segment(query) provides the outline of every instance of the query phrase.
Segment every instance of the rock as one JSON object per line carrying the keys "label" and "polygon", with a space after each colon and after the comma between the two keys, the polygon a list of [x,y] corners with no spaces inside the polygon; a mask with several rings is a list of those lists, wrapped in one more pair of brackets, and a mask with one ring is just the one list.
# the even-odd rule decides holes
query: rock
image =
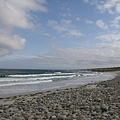
{"label": "rock", "polygon": [[52,119],[56,119],[56,116],[54,115],[53,114]]}
{"label": "rock", "polygon": [[102,115],[106,117],[108,117],[108,114],[104,113]]}
{"label": "rock", "polygon": [[60,110],[63,108],[61,107],[63,106],[59,105],[56,107]]}
{"label": "rock", "polygon": [[102,112],[104,112],[108,110],[108,106],[104,104],[102,104],[101,107]]}
{"label": "rock", "polygon": [[72,118],[76,118],[76,114],[74,114],[73,113]]}
{"label": "rock", "polygon": [[64,115],[68,115],[70,113],[66,111],[63,111],[62,114]]}
{"label": "rock", "polygon": [[96,114],[95,110],[94,112],[91,113],[92,116],[95,116]]}
{"label": "rock", "polygon": [[97,98],[93,101],[99,102],[102,101],[101,98]]}
{"label": "rock", "polygon": [[115,119],[120,120],[120,117],[116,115],[114,115]]}
{"label": "rock", "polygon": [[66,119],[66,115],[59,115],[58,118],[58,120],[62,120]]}
{"label": "rock", "polygon": [[34,116],[32,115],[30,115],[28,119],[28,120],[32,120]]}
{"label": "rock", "polygon": [[1,108],[0,113],[3,113],[3,110]]}
{"label": "rock", "polygon": [[97,106],[96,104],[95,109],[98,113],[99,112],[101,108],[98,104]]}

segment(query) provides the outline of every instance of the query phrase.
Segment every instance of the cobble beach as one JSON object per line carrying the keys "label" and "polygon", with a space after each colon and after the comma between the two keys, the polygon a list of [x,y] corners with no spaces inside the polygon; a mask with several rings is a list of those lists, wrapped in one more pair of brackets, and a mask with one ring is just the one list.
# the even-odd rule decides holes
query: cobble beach
{"label": "cobble beach", "polygon": [[104,81],[97,83],[91,83],[83,86],[79,86],[76,88],[70,88],[59,90],[50,91],[33,94],[14,96],[15,97],[1,98],[0,101],[0,120],[120,120],[120,73],[117,73],[116,77],[111,80]]}

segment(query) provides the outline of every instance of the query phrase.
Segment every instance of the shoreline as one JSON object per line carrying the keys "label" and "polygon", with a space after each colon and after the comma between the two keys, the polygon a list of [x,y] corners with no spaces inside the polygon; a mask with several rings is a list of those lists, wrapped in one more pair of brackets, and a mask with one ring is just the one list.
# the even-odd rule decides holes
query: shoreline
{"label": "shoreline", "polygon": [[22,95],[35,94],[41,92],[53,91],[67,89],[71,88],[75,88],[79,86],[83,86],[91,83],[95,83],[97,82],[104,81],[112,79],[116,76],[115,72],[103,72],[102,75],[101,75],[98,77],[94,76],[94,77],[89,76],[87,77],[79,78],[75,79],[74,83],[73,84],[73,80],[71,85],[71,83],[69,85],[69,82],[70,82],[72,81],[68,81],[66,83],[62,83],[65,85],[60,86],[62,85],[59,85],[51,87],[51,86],[47,88],[47,87],[44,89],[33,90],[29,91],[21,92],[14,92],[13,90],[13,93],[1,94],[0,93],[0,98],[4,98],[18,96]]}
{"label": "shoreline", "polygon": [[116,120],[120,120],[120,72],[115,72],[116,76],[116,77],[111,80],[108,80],[94,83],[90,83],[86,85],[78,85],[78,87],[72,88],[68,88],[56,90],[44,91],[33,94],[21,95],[10,97],[4,98],[0,98],[0,116],[2,120],[8,120],[6,119],[12,120],[16,119],[23,120],[29,119],[30,120],[78,120],[86,119],[89,120],[93,119],[100,120],[107,120],[107,119],[111,120],[115,119]]}

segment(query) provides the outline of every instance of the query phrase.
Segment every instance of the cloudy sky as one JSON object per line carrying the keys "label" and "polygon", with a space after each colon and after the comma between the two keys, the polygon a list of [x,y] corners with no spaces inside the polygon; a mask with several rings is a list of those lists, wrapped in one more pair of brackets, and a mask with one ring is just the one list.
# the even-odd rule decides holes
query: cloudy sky
{"label": "cloudy sky", "polygon": [[120,0],[0,0],[0,68],[8,68],[47,69],[79,69],[88,68],[105,67],[120,66]]}

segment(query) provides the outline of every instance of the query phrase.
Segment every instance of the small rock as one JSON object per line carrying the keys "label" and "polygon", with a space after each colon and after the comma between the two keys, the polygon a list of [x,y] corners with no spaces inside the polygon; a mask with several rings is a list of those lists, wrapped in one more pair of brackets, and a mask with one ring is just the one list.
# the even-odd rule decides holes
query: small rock
{"label": "small rock", "polygon": [[53,114],[52,119],[55,119],[57,117],[54,115]]}
{"label": "small rock", "polygon": [[102,112],[104,112],[108,110],[108,106],[104,104],[101,105]]}
{"label": "small rock", "polygon": [[102,115],[106,117],[108,117],[108,114],[104,113]]}
{"label": "small rock", "polygon": [[76,118],[76,114],[73,114],[72,117],[75,118]]}
{"label": "small rock", "polygon": [[95,107],[96,112],[99,112],[101,107],[98,105],[96,106]]}
{"label": "small rock", "polygon": [[59,115],[58,118],[58,120],[62,120],[66,119],[66,115]]}
{"label": "small rock", "polygon": [[119,116],[115,115],[114,114],[115,119],[120,120]]}
{"label": "small rock", "polygon": [[91,113],[92,116],[95,116],[96,114],[96,112]]}

